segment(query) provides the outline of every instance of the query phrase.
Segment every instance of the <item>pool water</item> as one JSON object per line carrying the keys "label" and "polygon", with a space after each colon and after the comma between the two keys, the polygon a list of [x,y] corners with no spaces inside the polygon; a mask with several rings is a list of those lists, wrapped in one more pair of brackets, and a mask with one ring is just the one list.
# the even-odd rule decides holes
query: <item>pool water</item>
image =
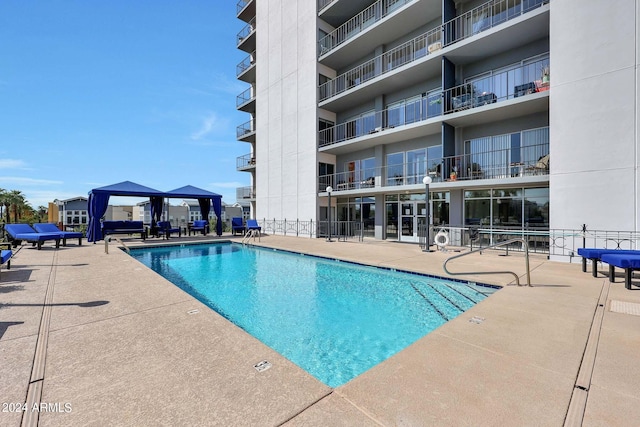
{"label": "pool water", "polygon": [[231,243],[187,245],[131,250],[131,255],[210,307],[329,386],[338,387],[406,347],[447,321],[457,316],[496,290],[495,288],[366,266],[263,248],[247,247]]}

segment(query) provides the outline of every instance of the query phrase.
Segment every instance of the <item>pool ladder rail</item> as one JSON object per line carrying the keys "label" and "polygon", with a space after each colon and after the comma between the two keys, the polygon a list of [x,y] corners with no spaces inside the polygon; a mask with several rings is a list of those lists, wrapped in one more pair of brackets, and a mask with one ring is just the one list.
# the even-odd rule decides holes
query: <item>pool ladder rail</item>
{"label": "pool ladder rail", "polygon": [[261,236],[259,230],[253,229],[251,229],[247,231],[243,237],[242,242],[243,246],[244,245],[250,242],[250,240],[252,236],[255,242],[255,239],[256,235],[258,236],[259,242]]}
{"label": "pool ladder rail", "polygon": [[127,253],[130,253],[130,250],[128,246],[121,240],[117,237],[112,236],[104,238],[105,244],[105,253],[108,254],[109,252],[109,242],[113,239],[115,240],[122,245]]}
{"label": "pool ladder rail", "polygon": [[521,286],[519,277],[514,271],[474,271],[452,272],[447,269],[447,263],[455,259],[470,255],[477,252],[481,252],[485,250],[506,245],[517,242],[522,242],[525,254],[525,258],[526,276],[527,286],[532,287],[530,278],[529,249],[528,242],[522,238],[514,238],[491,245],[453,256],[447,259],[443,264],[443,270],[450,275],[467,275],[474,274],[472,275],[487,274],[510,274],[514,276],[517,286]]}

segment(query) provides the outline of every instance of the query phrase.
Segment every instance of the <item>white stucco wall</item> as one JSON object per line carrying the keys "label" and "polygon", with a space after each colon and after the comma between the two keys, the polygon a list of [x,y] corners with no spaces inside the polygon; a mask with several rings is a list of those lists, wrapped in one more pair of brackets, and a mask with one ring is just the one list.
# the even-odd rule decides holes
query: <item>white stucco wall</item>
{"label": "white stucco wall", "polygon": [[257,61],[256,72],[256,158],[266,160],[257,162],[256,179],[256,218],[316,220],[316,183],[317,179],[316,140],[317,129],[316,98],[317,85],[316,54],[316,2],[299,2],[295,0],[271,0],[257,3],[256,20]]}
{"label": "white stucco wall", "polygon": [[550,228],[578,228],[585,223],[591,230],[640,230],[638,189],[639,139],[638,108],[640,104],[639,75],[638,67],[640,53],[638,27],[640,20],[640,0],[612,0],[606,1],[563,0],[551,2],[551,35],[550,40],[551,62],[550,119]]}

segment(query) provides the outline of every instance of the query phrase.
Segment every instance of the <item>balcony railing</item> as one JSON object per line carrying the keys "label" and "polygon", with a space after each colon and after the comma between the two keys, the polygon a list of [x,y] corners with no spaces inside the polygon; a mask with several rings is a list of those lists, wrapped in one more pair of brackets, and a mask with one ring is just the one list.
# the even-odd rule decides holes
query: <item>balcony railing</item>
{"label": "balcony railing", "polygon": [[371,113],[350,121],[319,131],[319,147],[323,147],[338,143],[358,137],[376,133],[383,130],[394,128],[426,120],[430,118],[442,115],[441,92],[436,92],[420,98],[412,98],[403,102],[401,106],[396,106],[380,111]]}
{"label": "balcony railing", "polygon": [[256,195],[255,188],[250,186],[246,186],[248,187],[240,187],[236,189],[236,200],[245,199],[255,199]]}
{"label": "balcony railing", "polygon": [[253,119],[249,121],[244,123],[236,128],[237,136],[238,140],[242,138],[246,135],[250,133],[255,131],[254,123]]}
{"label": "balcony railing", "polygon": [[[442,48],[481,32],[514,18],[548,2],[548,0],[526,0],[522,3],[518,0],[496,0],[484,4],[442,25],[436,27],[423,34],[360,65],[319,86],[319,102],[324,101],[361,84],[421,58]],[[465,30],[464,22],[482,22],[476,26],[471,25],[471,30]],[[488,16],[484,20],[478,21],[480,16]],[[506,10],[503,15],[502,10]],[[515,1],[519,2],[512,5]]]}
{"label": "balcony railing", "polygon": [[252,0],[239,0],[237,3],[237,14],[241,12]]}
{"label": "balcony railing", "polygon": [[403,5],[416,0],[379,0],[355,16],[319,41],[319,56],[324,55],[356,35],[363,30],[382,19]]}
{"label": "balcony railing", "polygon": [[251,101],[255,98],[253,94],[253,88],[250,87],[239,95],[237,96],[236,103],[237,108]]}
{"label": "balcony railing", "polygon": [[256,161],[255,157],[252,153],[237,157],[237,170],[255,167]]}
{"label": "balcony railing", "polygon": [[550,68],[548,57],[540,60],[533,62],[501,72],[491,74],[490,76],[472,80],[462,85],[454,87],[443,92],[444,112],[446,114],[487,105],[537,92],[549,90]]}
{"label": "balcony railing", "polygon": [[506,149],[472,153],[431,159],[424,161],[368,168],[354,171],[336,173],[319,177],[318,186],[318,192],[324,192],[327,186],[332,186],[335,191],[359,190],[383,187],[388,187],[421,184],[425,175],[431,175],[433,182],[449,182],[485,179],[503,179],[530,176],[541,176],[549,174],[549,143],[518,147],[518,149]]}
{"label": "balcony railing", "polygon": [[255,64],[255,51],[253,51],[253,52],[241,61],[236,67],[236,75],[239,76],[245,71]]}
{"label": "balcony railing", "polygon": [[447,22],[443,26],[443,31],[445,35],[444,45],[447,46],[494,27],[507,21],[513,19],[538,7],[549,2],[549,0],[492,0],[481,5]]}
{"label": "balcony railing", "polygon": [[441,27],[439,26],[380,55],[354,68],[323,84],[319,88],[319,100],[322,101],[328,99],[372,79],[389,72],[438,50],[441,48]]}
{"label": "balcony railing", "polygon": [[256,21],[254,17],[237,35],[237,44],[240,45],[255,29],[255,25]]}
{"label": "balcony railing", "polygon": [[317,11],[319,12],[332,2],[334,0],[318,0],[317,3]]}

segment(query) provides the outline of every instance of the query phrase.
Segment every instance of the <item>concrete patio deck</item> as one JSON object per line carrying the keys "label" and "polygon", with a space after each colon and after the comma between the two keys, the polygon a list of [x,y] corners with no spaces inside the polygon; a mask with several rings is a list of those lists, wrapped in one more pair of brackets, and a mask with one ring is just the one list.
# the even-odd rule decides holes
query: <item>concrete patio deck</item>
{"label": "concrete patio deck", "polygon": [[[108,255],[102,242],[56,249],[47,244],[40,251],[25,245],[15,254],[11,270],[1,269],[0,287],[0,426],[40,425],[45,426],[270,425],[301,426],[481,426],[640,425],[640,288],[626,291],[621,275],[612,285],[604,275],[594,278],[578,265],[552,262],[540,255],[531,255],[532,287],[508,285],[514,278],[503,275],[462,276],[468,280],[503,285],[503,289],[402,351],[339,388],[333,390],[123,252],[112,241]],[[259,245],[444,276],[441,263],[453,253],[422,253],[416,245],[375,241],[330,243],[321,239],[263,236]],[[512,269],[524,278],[523,254],[511,252],[508,258],[487,251],[452,262],[451,270]],[[217,239],[197,236],[169,240],[169,244]],[[128,246],[168,243],[153,238],[145,242],[134,239],[125,241]],[[266,359],[273,367],[260,373],[253,366]]]}

